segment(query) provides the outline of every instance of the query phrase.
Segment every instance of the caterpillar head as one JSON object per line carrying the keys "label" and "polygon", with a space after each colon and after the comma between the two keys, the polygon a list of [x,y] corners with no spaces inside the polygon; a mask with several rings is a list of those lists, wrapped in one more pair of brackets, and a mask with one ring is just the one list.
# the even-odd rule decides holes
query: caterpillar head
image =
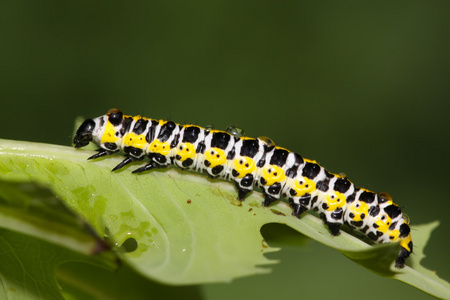
{"label": "caterpillar head", "polygon": [[75,148],[80,148],[85,146],[89,144],[90,141],[92,141],[92,134],[95,129],[97,126],[96,122],[92,119],[86,119],[81,125],[76,132],[75,136],[73,140],[73,144],[75,145]]}
{"label": "caterpillar head", "polygon": [[[110,109],[107,114],[93,119],[88,119],[83,122],[76,132],[73,142],[75,148],[79,148],[83,147],[87,145],[92,141],[99,144],[101,139],[105,132],[106,127],[109,125],[113,127],[117,126],[122,122],[123,116],[122,112],[117,109]],[[111,135],[111,132],[108,133]]]}

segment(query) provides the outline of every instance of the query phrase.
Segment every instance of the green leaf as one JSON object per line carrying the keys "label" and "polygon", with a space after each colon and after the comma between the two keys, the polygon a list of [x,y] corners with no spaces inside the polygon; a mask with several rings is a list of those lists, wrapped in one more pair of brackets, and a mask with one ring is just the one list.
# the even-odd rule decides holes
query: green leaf
{"label": "green leaf", "polygon": [[[268,208],[261,206],[262,196],[255,191],[242,203],[236,200],[236,192],[232,184],[217,180],[211,180],[202,175],[173,169],[157,171],[139,175],[131,174],[130,167],[111,174],[111,169],[121,161],[121,157],[115,156],[93,161],[85,161],[93,152],[52,145],[0,140],[0,179],[18,182],[37,182],[50,188],[72,210],[87,220],[100,236],[107,236],[121,253],[121,258],[134,269],[145,276],[164,283],[180,285],[230,281],[238,277],[270,272],[266,265],[277,262],[264,257],[264,253],[278,251],[264,242],[260,230],[263,225],[269,223],[284,224],[324,244],[337,249],[352,259],[373,271],[405,282],[441,298],[449,298],[450,285],[429,271],[415,265],[424,256],[417,252],[412,259],[413,269],[407,266],[402,271],[393,268],[393,261],[398,251],[398,244],[371,246],[344,231],[339,237],[332,237],[321,220],[308,213],[299,220],[291,216],[291,210],[287,204],[280,202]],[[432,227],[415,227],[413,239],[418,248],[423,249]],[[415,233],[423,231],[423,237]]]}
{"label": "green leaf", "polygon": [[62,299],[59,288],[54,275],[55,270],[60,264],[72,261],[92,263],[110,269],[117,268],[115,256],[110,252],[107,244],[95,234],[86,223],[68,210],[60,200],[56,198],[47,188],[31,183],[15,183],[0,181],[0,272],[1,276],[0,299]]}
{"label": "green leaf", "polygon": [[61,295],[59,286],[55,277],[55,270],[60,264],[72,261],[84,262],[104,267],[111,267],[103,258],[97,256],[93,257],[88,257],[79,253],[70,250],[59,245],[47,242],[29,235],[25,235],[18,232],[2,228],[0,228],[0,299],[18,300],[25,299],[29,300],[34,299],[64,299]]}
{"label": "green leaf", "polygon": [[115,273],[90,264],[80,263],[76,263],[67,263],[60,266],[56,272],[58,281],[61,285],[63,294],[66,300],[73,299],[91,300],[102,299],[151,299],[178,300],[182,294],[184,299],[203,299],[199,286],[176,286],[159,284],[146,278],[130,268],[127,264],[123,264]]}
{"label": "green leaf", "polygon": [[108,246],[90,227],[87,223],[71,212],[59,199],[54,196],[48,188],[32,183],[15,183],[4,181],[0,181],[0,227],[6,228],[34,236],[65,247],[86,255],[100,252],[107,250]]}

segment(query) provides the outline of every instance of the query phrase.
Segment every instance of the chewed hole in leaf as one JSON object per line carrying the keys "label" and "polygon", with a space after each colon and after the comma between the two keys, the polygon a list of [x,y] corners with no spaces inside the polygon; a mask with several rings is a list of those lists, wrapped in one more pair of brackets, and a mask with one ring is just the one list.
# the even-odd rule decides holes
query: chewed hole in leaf
{"label": "chewed hole in leaf", "polygon": [[104,227],[104,237],[107,238],[110,236],[110,231],[108,227]]}
{"label": "chewed hole in leaf", "polygon": [[274,247],[291,246],[295,246],[293,245],[299,246],[303,245],[311,240],[310,239],[296,230],[284,224],[276,223],[267,223],[261,227],[260,231],[264,239],[270,246]]}
{"label": "chewed hole in leaf", "polygon": [[125,252],[128,253],[136,251],[136,250],[138,247],[138,243],[135,238],[129,237],[131,238],[126,239],[119,248],[121,252]]}

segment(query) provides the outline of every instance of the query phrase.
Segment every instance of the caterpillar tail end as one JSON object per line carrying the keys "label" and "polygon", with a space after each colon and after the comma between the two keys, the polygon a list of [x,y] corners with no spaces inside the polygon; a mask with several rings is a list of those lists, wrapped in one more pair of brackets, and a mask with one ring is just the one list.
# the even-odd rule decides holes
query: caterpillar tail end
{"label": "caterpillar tail end", "polygon": [[409,257],[413,250],[413,245],[410,234],[404,239],[400,242],[401,249],[400,247],[400,249],[399,254],[395,262],[395,266],[398,270],[404,268],[406,259]]}

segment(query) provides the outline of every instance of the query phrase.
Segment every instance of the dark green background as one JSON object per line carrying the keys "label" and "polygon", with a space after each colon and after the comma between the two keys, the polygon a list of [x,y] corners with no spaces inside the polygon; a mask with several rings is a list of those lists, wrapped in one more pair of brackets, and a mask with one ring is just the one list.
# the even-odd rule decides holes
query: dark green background
{"label": "dark green background", "polygon": [[[440,219],[441,223],[425,250],[428,256],[424,264],[450,280],[449,237],[449,182],[450,20],[450,1],[170,1],[120,2],[5,1],[0,4],[0,101],[1,105],[0,138],[70,145],[74,119],[78,116],[95,117],[104,114],[110,107],[117,107],[129,114],[139,114],[155,118],[169,118],[181,123],[190,122],[222,128],[237,123],[251,136],[269,136],[279,144],[319,162],[333,172],[345,172],[354,183],[378,191],[388,191],[411,218],[412,225]],[[249,295],[264,299],[313,298],[358,299],[365,293],[364,299],[376,299],[388,294],[390,298],[426,299],[426,295],[401,283],[379,277],[355,265],[338,253],[312,241],[300,248],[288,249],[271,256],[283,258],[272,275],[237,280],[234,284],[208,286],[203,290],[212,299],[246,299]]]}

